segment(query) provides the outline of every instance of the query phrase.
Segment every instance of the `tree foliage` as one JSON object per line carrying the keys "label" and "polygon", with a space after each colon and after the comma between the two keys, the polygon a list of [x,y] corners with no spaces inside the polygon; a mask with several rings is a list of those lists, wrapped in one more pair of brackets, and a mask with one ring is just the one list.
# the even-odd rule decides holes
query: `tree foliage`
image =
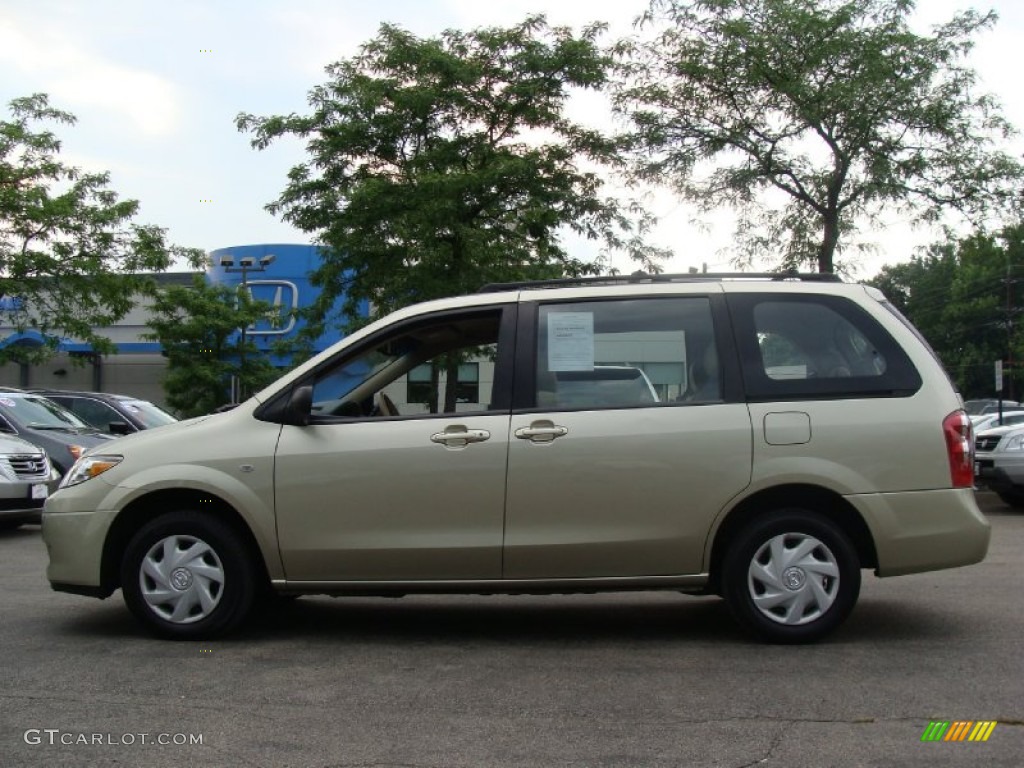
{"label": "tree foliage", "polygon": [[1024,224],[1015,224],[994,235],[981,233],[953,242],[935,245],[924,255],[905,263],[886,267],[872,281],[914,324],[930,342],[965,397],[992,397],[994,393],[994,361],[1004,360],[1007,397],[1024,394],[1024,325],[1021,321],[1024,308]]}
{"label": "tree foliage", "polygon": [[268,209],[311,235],[328,250],[313,281],[324,289],[314,314],[324,319],[345,290],[343,314],[351,317],[359,300],[371,300],[377,315],[417,301],[475,291],[484,283],[595,272],[600,266],[572,256],[564,242],[564,230],[626,251],[650,268],[650,252],[643,250],[638,236],[646,221],[636,210],[603,197],[598,169],[614,167],[619,159],[613,141],[566,118],[564,108],[571,89],[597,89],[605,84],[610,61],[595,42],[602,27],[592,26],[577,36],[565,28],[550,28],[540,15],[513,27],[444,32],[440,37],[422,39],[387,23],[355,56],[328,66],[329,81],[309,93],[312,114],[266,117],[239,115],[238,127],[254,134],[253,145],[260,150],[285,135],[306,139],[310,161],[291,170],[285,191]]}
{"label": "tree foliage", "polygon": [[[6,298],[2,310],[5,322],[21,331],[34,328],[46,337],[50,345],[35,351],[42,354],[57,344],[56,334],[88,341],[100,352],[112,351],[112,344],[93,329],[113,324],[130,310],[139,294],[152,287],[139,273],[166,269],[174,258],[197,259],[201,252],[168,246],[162,228],[132,223],[140,205],[135,200],[121,200],[108,187],[109,173],[87,173],[63,163],[58,156],[62,145],[54,133],[39,127],[38,123],[74,124],[74,115],[51,107],[45,94],[38,94],[10,101],[11,120],[0,121],[0,293]],[[23,356],[28,350],[13,345],[0,350],[0,361]]]}
{"label": "tree foliage", "polygon": [[152,331],[147,338],[161,342],[168,364],[164,386],[168,405],[186,417],[206,414],[229,402],[232,377],[237,377],[244,397],[268,385],[280,374],[266,354],[260,352],[248,335],[244,340],[238,330],[250,326],[273,310],[266,302],[257,301],[246,291],[223,285],[210,285],[200,276],[195,276],[191,286],[172,285],[160,290],[155,297],[148,324]]}
{"label": "tree foliage", "polygon": [[1012,132],[991,96],[975,94],[976,75],[963,63],[977,34],[995,24],[995,15],[966,11],[922,36],[907,24],[914,0],[654,0],[642,20],[654,39],[626,41],[619,46],[626,76],[616,88],[616,109],[630,120],[639,178],[667,182],[706,211],[726,205],[737,210],[741,261],[779,256],[783,267],[813,264],[821,271],[833,271],[836,250],[860,226],[894,210],[934,223],[947,211],[956,211],[976,223],[1018,204],[1022,166],[998,146]]}

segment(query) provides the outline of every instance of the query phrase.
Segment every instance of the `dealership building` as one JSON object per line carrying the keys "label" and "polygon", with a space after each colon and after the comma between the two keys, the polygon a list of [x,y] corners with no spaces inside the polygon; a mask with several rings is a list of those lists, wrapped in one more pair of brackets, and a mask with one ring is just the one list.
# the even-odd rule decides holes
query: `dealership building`
{"label": "dealership building", "polygon": [[[76,339],[60,338],[56,355],[41,364],[8,363],[0,367],[0,385],[25,388],[77,389],[128,394],[160,404],[164,403],[163,379],[167,363],[158,342],[145,339],[151,308],[150,300],[144,300],[113,326],[97,330],[115,344],[117,354],[99,355],[88,344]],[[199,273],[211,284],[245,287],[255,299],[265,301],[278,310],[246,330],[247,338],[267,354],[276,340],[291,338],[301,330],[303,322],[290,314],[309,305],[319,296],[319,289],[310,284],[309,276],[320,266],[321,252],[317,246],[289,244],[261,244],[224,248],[211,252],[206,272],[171,272],[152,275],[159,285],[192,285],[194,276]],[[20,331],[0,321],[0,347],[15,345],[42,347],[44,339],[37,330]],[[342,334],[334,329],[316,340],[315,348],[319,351],[339,340]]]}

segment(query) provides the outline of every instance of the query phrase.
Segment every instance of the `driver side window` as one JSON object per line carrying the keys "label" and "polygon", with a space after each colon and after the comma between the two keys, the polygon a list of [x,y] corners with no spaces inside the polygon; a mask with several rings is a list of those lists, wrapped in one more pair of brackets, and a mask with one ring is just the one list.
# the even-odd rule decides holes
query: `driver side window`
{"label": "driver side window", "polygon": [[399,331],[376,336],[334,364],[321,370],[314,378],[312,416],[314,421],[483,413],[496,409],[495,382],[498,378],[503,309],[492,310],[465,315],[442,315],[423,322],[404,324]]}

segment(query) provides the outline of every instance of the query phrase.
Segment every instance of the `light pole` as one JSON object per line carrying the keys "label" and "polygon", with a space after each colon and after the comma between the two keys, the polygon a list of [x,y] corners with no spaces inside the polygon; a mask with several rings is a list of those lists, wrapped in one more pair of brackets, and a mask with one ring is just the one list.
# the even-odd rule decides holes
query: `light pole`
{"label": "light pole", "polygon": [[[263,273],[275,260],[275,255],[267,254],[258,259],[251,257],[239,257],[237,267],[234,258],[230,256],[223,256],[219,258],[218,265],[227,273],[241,273],[240,290],[246,293],[248,289],[248,274],[252,272]],[[240,375],[233,375],[231,385],[231,403],[236,404],[242,402],[245,394],[242,380]],[[240,330],[239,373],[244,373],[247,336],[247,326],[243,324]]]}

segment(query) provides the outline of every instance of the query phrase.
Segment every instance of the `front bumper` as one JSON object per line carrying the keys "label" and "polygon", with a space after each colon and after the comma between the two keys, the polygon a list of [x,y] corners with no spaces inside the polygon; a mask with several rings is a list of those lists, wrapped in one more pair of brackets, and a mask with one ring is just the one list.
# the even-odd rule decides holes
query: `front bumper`
{"label": "front bumper", "polygon": [[949,489],[942,490],[856,495],[846,497],[858,510],[868,526],[874,540],[878,561],[877,576],[885,577],[956,567],[981,562],[987,553],[990,537],[990,525],[977,506],[973,489]]}
{"label": "front bumper", "polygon": [[116,510],[82,512],[66,511],[51,511],[51,507],[59,505],[61,498],[59,494],[49,502],[42,516],[42,537],[47,549],[49,560],[46,575],[52,586],[60,591],[72,591],[70,587],[76,587],[80,593],[89,594],[84,588],[100,589],[103,585],[101,578],[101,568],[103,549],[109,528],[116,516]]}
{"label": "front bumper", "polygon": [[996,492],[1005,492],[1014,489],[1024,489],[1024,456],[1019,452],[997,452],[977,454],[975,460],[975,472],[976,484],[987,487]]}
{"label": "front bumper", "polygon": [[55,476],[50,479],[42,478],[38,480],[20,480],[16,482],[7,482],[0,480],[0,521],[9,522],[39,523],[41,519],[41,513],[47,497],[56,489],[59,479]]}

